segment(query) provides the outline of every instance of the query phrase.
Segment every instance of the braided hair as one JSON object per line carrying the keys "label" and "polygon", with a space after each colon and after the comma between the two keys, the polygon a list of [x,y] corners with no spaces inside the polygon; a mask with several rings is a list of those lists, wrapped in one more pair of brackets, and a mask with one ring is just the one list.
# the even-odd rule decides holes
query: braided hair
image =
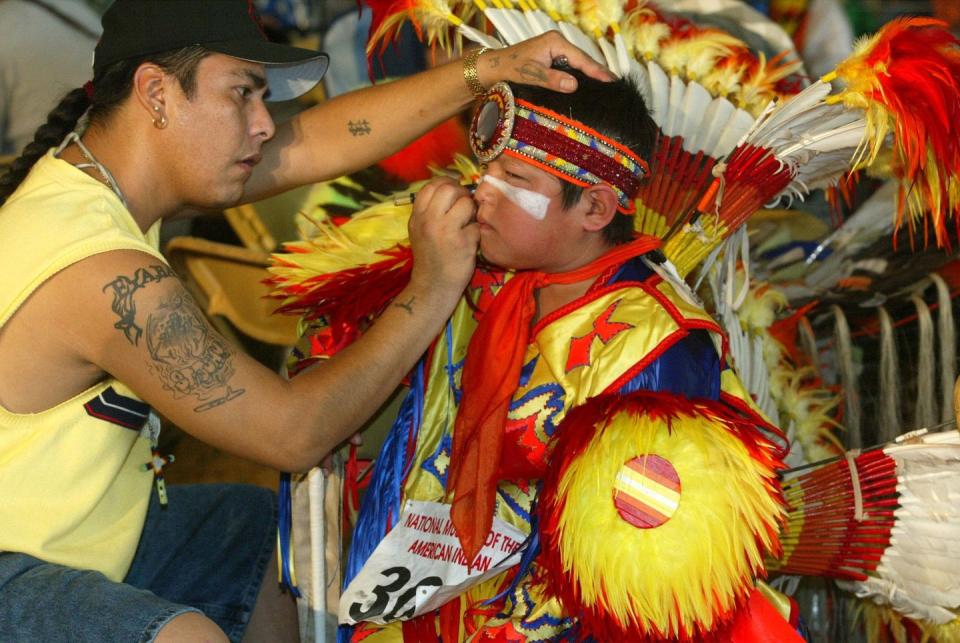
{"label": "braided hair", "polygon": [[211,52],[198,45],[135,59],[120,61],[102,70],[92,81],[92,99],[85,88],[77,88],[67,93],[49,114],[45,123],[36,130],[33,141],[24,147],[20,155],[11,164],[7,172],[0,176],[0,207],[4,204],[26,177],[37,161],[52,147],[56,147],[68,133],[75,129],[80,118],[87,112],[90,124],[103,125],[129,96],[132,90],[134,74],[141,64],[150,61],[177,79],[186,96],[191,99],[196,90],[196,73],[199,62]]}

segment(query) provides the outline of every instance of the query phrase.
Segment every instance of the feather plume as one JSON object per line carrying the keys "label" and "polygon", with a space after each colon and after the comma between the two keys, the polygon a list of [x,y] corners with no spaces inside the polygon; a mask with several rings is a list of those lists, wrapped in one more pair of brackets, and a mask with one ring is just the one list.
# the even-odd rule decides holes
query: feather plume
{"label": "feather plume", "polygon": [[420,39],[429,44],[435,43],[445,50],[461,51],[462,45],[459,32],[456,28],[470,21],[473,11],[472,6],[468,3],[455,3],[460,14],[455,14],[447,0],[360,0],[372,11],[372,20],[366,47],[368,57],[378,54],[382,55],[391,41],[395,40],[403,24],[409,20],[414,26]]}
{"label": "feather plume", "polygon": [[661,45],[671,34],[670,25],[658,19],[654,12],[646,8],[640,7],[628,13],[621,28],[621,33],[627,49],[634,58],[647,62],[658,58],[661,50]]}
{"label": "feather plume", "polygon": [[690,29],[680,37],[672,38],[661,47],[658,60],[668,73],[676,74],[688,80],[697,80],[705,76],[720,59],[730,56],[738,49],[743,49],[747,46],[739,39],[725,32],[714,29]]}
{"label": "feather plume", "polygon": [[355,216],[341,227],[327,220],[318,221],[318,236],[311,241],[285,244],[285,252],[272,255],[271,277],[266,281],[273,289],[271,297],[283,300],[276,312],[301,316],[305,322],[323,318],[327,326],[321,333],[318,345],[326,355],[332,355],[353,341],[405,286],[412,268],[412,256],[407,239],[407,221],[412,207],[383,203]]}
{"label": "feather plume", "polygon": [[619,24],[624,15],[623,3],[618,0],[577,0],[576,5],[577,14],[580,25],[587,33],[592,33],[596,39],[603,38],[611,28],[619,31]]}
{"label": "feather plume", "polygon": [[945,223],[948,217],[957,217],[960,206],[960,140],[943,134],[953,131],[960,118],[960,45],[940,21],[923,18],[900,18],[889,22],[874,36],[859,41],[852,55],[842,62],[827,78],[838,77],[847,86],[831,99],[864,111],[867,123],[865,145],[858,166],[867,166],[876,159],[889,134],[893,134],[893,170],[901,181],[897,225],[908,215],[911,234],[925,211],[929,212],[937,246],[950,246]]}

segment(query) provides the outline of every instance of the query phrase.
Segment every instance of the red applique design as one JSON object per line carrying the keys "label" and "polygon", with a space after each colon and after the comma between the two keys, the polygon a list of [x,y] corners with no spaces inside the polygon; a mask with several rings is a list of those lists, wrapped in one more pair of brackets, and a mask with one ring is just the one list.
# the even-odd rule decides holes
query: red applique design
{"label": "red applique design", "polygon": [[577,368],[590,365],[591,361],[591,350],[594,338],[599,338],[602,344],[606,344],[614,337],[623,331],[634,328],[632,324],[620,322],[609,322],[610,318],[618,306],[621,300],[617,300],[611,304],[595,321],[591,332],[581,337],[571,338],[570,348],[565,369],[567,374]]}
{"label": "red applique design", "polygon": [[477,270],[470,282],[470,288],[476,290],[476,294],[475,309],[473,315],[474,319],[478,321],[489,308],[496,294],[505,282],[503,272],[494,272],[483,270]]}

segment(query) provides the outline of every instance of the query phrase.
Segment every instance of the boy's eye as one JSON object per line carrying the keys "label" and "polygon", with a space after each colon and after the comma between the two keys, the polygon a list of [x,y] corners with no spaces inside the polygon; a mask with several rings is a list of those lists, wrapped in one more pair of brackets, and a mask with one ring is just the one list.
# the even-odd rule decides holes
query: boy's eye
{"label": "boy's eye", "polygon": [[242,87],[237,87],[237,91],[242,98],[248,98],[252,93],[252,89],[245,86],[240,86]]}
{"label": "boy's eye", "polygon": [[517,180],[525,180],[525,177],[519,175],[509,171],[505,171],[505,175],[509,178]]}

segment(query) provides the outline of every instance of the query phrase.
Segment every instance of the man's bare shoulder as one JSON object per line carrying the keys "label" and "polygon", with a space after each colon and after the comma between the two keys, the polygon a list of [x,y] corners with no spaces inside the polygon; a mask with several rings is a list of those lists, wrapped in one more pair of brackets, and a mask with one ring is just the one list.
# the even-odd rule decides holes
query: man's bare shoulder
{"label": "man's bare shoulder", "polygon": [[95,255],[72,264],[40,284],[15,312],[0,331],[0,398],[11,411],[34,412],[48,408],[85,390],[105,377],[105,356],[116,352],[118,343],[129,342],[143,332],[137,313],[153,299],[168,291],[183,291],[182,286],[170,267],[158,258],[143,252],[131,250],[120,250]]}

